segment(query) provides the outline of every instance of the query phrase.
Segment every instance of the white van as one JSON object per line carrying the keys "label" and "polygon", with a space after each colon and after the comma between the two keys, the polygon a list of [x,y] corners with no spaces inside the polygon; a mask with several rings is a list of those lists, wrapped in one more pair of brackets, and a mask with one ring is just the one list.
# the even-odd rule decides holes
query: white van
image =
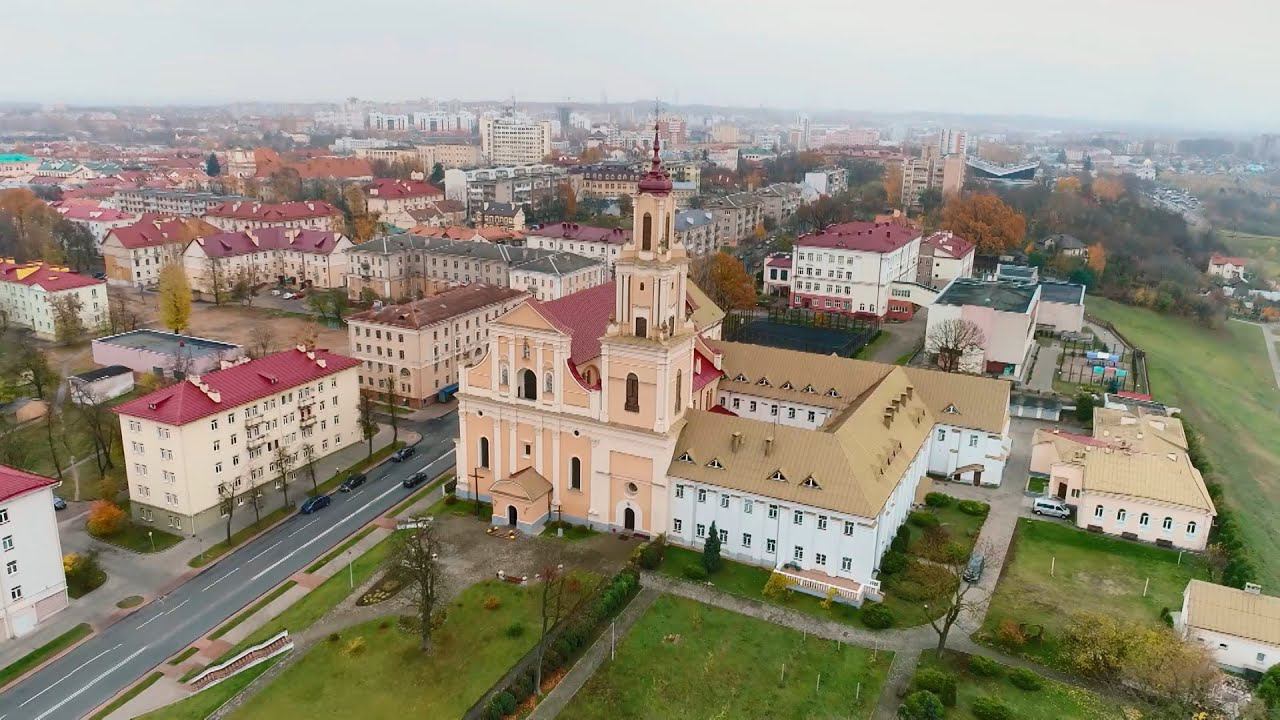
{"label": "white van", "polygon": [[1068,518],[1070,515],[1070,508],[1060,500],[1051,496],[1042,496],[1034,499],[1032,509],[1033,514],[1050,516],[1060,518]]}

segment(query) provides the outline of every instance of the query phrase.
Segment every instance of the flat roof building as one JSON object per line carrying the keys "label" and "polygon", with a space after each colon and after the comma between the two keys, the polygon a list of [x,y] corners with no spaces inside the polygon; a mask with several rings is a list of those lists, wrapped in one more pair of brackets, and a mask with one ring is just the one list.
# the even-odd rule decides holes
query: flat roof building
{"label": "flat roof building", "polygon": [[161,377],[181,379],[190,374],[202,374],[218,369],[223,361],[236,361],[244,355],[243,347],[232,343],[152,329],[140,329],[92,340],[91,350],[94,363],[105,366],[121,365],[139,373],[151,373]]}

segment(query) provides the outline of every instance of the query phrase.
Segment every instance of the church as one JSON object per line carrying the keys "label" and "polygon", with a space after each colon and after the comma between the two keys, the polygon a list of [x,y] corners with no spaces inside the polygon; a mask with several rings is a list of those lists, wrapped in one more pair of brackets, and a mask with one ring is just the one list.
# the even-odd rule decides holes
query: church
{"label": "church", "polygon": [[1008,382],[722,341],[718,331],[723,314],[688,278],[690,259],[675,232],[676,205],[669,174],[662,168],[656,134],[650,170],[638,182],[632,238],[618,253],[614,281],[546,303],[531,298],[491,323],[487,351],[459,377],[458,495],[492,502],[494,523],[536,533],[548,520],[562,520],[600,530],[667,536],[671,542],[700,548],[714,521],[726,556],[790,575],[797,589],[824,595],[834,588],[840,601],[855,603],[879,597],[877,566],[894,533],[929,486],[928,474],[974,484],[998,484],[1009,450]]}

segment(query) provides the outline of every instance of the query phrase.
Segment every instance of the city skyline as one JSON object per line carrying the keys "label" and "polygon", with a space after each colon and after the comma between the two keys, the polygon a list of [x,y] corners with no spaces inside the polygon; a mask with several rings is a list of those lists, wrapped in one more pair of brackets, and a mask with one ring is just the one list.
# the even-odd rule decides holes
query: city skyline
{"label": "city skyline", "polygon": [[[629,15],[590,13],[594,6],[573,2],[547,6],[509,6],[491,2],[423,7],[403,2],[383,3],[354,18],[330,0],[320,0],[304,18],[288,6],[231,0],[215,18],[153,2],[106,8],[77,0],[18,3],[15,18],[22,26],[58,28],[54,34],[18,33],[9,50],[17,56],[44,56],[42,71],[12,76],[2,101],[110,105],[196,105],[238,102],[334,102],[352,95],[384,102],[424,96],[475,101],[499,98],[546,102],[661,97],[665,102],[874,113],[928,113],[1059,118],[1063,120],[1242,132],[1268,131],[1280,108],[1280,80],[1263,71],[1276,56],[1265,35],[1277,10],[1228,0],[1210,17],[1165,5],[1157,16],[1140,7],[1111,7],[1092,1],[1074,4],[1071,14],[1044,9],[1018,12],[1004,0],[977,1],[958,13],[953,5],[925,1],[909,19],[890,8],[850,8],[822,2],[795,11],[775,4],[741,7],[715,2],[684,5],[658,0]],[[145,38],[190,36],[190,41],[158,50],[154,42],[119,42],[140,33]]]}

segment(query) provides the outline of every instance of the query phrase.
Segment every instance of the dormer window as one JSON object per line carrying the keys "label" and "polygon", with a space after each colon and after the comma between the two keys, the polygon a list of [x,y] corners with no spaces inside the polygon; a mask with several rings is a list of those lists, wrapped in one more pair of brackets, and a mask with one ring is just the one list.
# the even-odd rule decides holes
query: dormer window
{"label": "dormer window", "polygon": [[718,458],[714,458],[706,464],[706,467],[713,469],[724,469],[724,467]]}
{"label": "dormer window", "polygon": [[948,404],[943,412],[947,414],[958,414],[959,412],[958,408],[953,404]]}
{"label": "dormer window", "polygon": [[814,394],[816,391],[812,384],[807,384],[802,390],[803,393]]}
{"label": "dormer window", "polygon": [[743,373],[739,373],[734,377],[734,381],[739,382],[749,382],[749,380]]}
{"label": "dormer window", "polygon": [[789,381],[785,381],[780,387],[784,390],[794,390],[794,385]]}
{"label": "dormer window", "polygon": [[679,462],[692,463],[694,462],[693,457],[687,450],[675,459]]}
{"label": "dormer window", "polygon": [[802,488],[803,487],[815,489],[821,489],[820,485],[811,473],[801,484]]}
{"label": "dormer window", "polygon": [[768,377],[763,377],[757,381],[756,386],[771,387],[771,384],[767,378]]}
{"label": "dormer window", "polygon": [[787,480],[784,474],[779,470],[775,470],[769,477],[769,479],[774,481],[781,482],[786,482]]}
{"label": "dormer window", "polygon": [[834,388],[830,388],[826,393],[826,397],[839,398],[840,396],[839,392]]}

